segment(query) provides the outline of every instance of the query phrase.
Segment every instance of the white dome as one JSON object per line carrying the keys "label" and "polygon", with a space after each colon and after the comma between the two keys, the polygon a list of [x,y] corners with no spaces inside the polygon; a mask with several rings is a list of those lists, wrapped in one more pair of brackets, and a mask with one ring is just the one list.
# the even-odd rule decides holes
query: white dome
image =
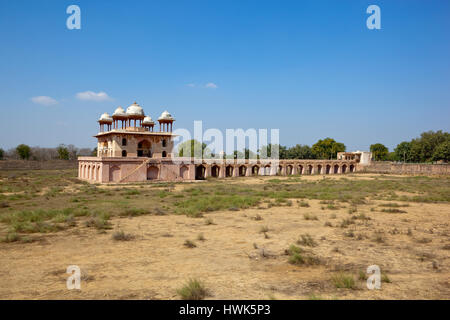
{"label": "white dome", "polygon": [[127,108],[126,113],[127,115],[136,116],[144,116],[144,112],[142,107],[141,107],[135,102]]}
{"label": "white dome", "polygon": [[111,116],[107,113],[106,112],[102,114],[99,120],[100,121],[109,122],[113,122],[113,120]]}
{"label": "white dome", "polygon": [[113,116],[125,116],[128,114],[126,114],[124,109],[120,106],[114,111]]}
{"label": "white dome", "polygon": [[141,123],[146,124],[154,124],[154,123],[151,117],[150,116],[146,116],[143,120],[143,122]]}
{"label": "white dome", "polygon": [[167,111],[164,111],[158,119],[159,120],[174,120],[174,119],[171,114]]}

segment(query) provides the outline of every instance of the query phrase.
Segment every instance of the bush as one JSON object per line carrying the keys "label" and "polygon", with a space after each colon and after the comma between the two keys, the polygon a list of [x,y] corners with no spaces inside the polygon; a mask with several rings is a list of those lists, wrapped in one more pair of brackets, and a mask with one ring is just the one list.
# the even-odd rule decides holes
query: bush
{"label": "bush", "polygon": [[297,244],[307,246],[313,247],[317,246],[317,242],[308,234],[305,234],[301,235],[299,240],[297,240]]}
{"label": "bush", "polygon": [[356,289],[356,283],[354,278],[353,275],[349,274],[340,273],[333,276],[332,277],[332,281],[336,288]]}
{"label": "bush", "polygon": [[209,290],[205,288],[204,284],[200,281],[196,279],[190,279],[183,287],[177,290],[177,292],[181,297],[184,300],[201,300],[210,295]]}
{"label": "bush", "polygon": [[120,241],[129,241],[134,239],[135,238],[134,235],[130,234],[126,234],[124,231],[120,230],[113,233],[112,238],[113,240]]}
{"label": "bush", "polygon": [[189,240],[186,240],[183,245],[188,248],[195,248],[196,246],[196,245],[193,241]]}

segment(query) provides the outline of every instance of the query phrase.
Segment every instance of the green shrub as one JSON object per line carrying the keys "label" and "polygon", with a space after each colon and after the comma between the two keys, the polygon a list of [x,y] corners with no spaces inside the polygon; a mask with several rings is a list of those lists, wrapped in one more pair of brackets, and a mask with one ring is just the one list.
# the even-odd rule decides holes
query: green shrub
{"label": "green shrub", "polygon": [[183,300],[201,300],[210,295],[209,290],[205,288],[204,284],[200,281],[196,279],[190,279],[183,287],[177,290],[177,292]]}

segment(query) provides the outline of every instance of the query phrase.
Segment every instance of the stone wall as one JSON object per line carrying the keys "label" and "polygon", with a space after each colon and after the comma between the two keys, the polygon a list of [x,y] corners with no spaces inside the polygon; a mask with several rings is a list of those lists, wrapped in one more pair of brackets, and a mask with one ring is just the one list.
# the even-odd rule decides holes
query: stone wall
{"label": "stone wall", "polygon": [[372,161],[370,165],[358,165],[357,172],[377,173],[398,174],[431,175],[450,175],[450,164],[423,164],[405,163],[383,162],[376,162]]}
{"label": "stone wall", "polygon": [[36,161],[32,160],[0,160],[0,170],[44,170],[59,169],[57,170],[66,169],[74,169],[78,168],[77,161],[61,160]]}

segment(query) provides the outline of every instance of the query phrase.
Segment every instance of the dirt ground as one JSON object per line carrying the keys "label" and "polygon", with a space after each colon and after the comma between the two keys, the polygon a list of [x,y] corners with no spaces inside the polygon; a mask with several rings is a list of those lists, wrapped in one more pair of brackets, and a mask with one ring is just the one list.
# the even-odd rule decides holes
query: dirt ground
{"label": "dirt ground", "polygon": [[[449,237],[450,207],[448,203],[409,203],[405,213],[389,213],[371,209],[386,201],[371,200],[368,204],[359,205],[356,213],[349,214],[349,204],[329,211],[319,200],[306,200],[310,207],[301,207],[295,198],[292,206],[274,207],[262,206],[245,210],[212,212],[199,219],[180,215],[145,215],[134,217],[112,217],[112,230],[99,231],[80,224],[76,227],[55,233],[39,235],[39,240],[31,243],[0,243],[0,299],[179,299],[177,292],[191,277],[201,280],[211,293],[209,299],[450,299]],[[319,265],[291,265],[285,251],[304,234],[309,234],[317,244],[305,248],[321,260]],[[365,280],[358,279],[359,271],[365,272],[369,265],[378,265],[389,280],[382,282],[380,291],[367,289]],[[81,290],[67,290],[66,285],[66,268],[70,265],[80,266],[82,275]],[[334,275],[342,272],[353,275],[356,281],[356,289],[337,288],[331,279]],[[131,241],[115,241],[111,236],[118,229],[135,236]],[[362,212],[367,219],[358,219],[346,228],[339,227],[340,222]],[[197,245],[193,249],[184,246],[185,240],[191,240]],[[261,178],[248,178],[246,183],[260,183]],[[204,240],[198,240],[198,234],[203,234]],[[210,218],[210,225],[204,222]]]}

